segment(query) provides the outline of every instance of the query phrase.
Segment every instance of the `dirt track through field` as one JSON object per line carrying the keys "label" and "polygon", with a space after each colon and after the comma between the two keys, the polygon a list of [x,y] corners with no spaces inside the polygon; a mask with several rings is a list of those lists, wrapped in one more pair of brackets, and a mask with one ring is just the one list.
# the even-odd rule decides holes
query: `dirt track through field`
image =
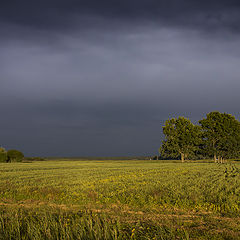
{"label": "dirt track through field", "polygon": [[[221,221],[228,221],[233,223],[240,224],[240,217],[231,218],[227,217],[219,216],[215,216],[210,212],[198,212],[200,213],[192,212],[187,212],[187,214],[183,214],[181,210],[181,214],[157,213],[151,213],[139,211],[135,211],[127,209],[122,208],[114,204],[109,208],[108,209],[104,208],[100,208],[98,209],[90,207],[84,208],[86,209],[93,212],[100,213],[110,213],[108,214],[120,213],[124,215],[142,216],[146,219],[152,220],[153,219],[160,218],[175,219],[179,219],[188,221],[196,219],[200,219],[205,217],[218,220]],[[59,209],[65,211],[76,211],[80,209],[82,209],[82,207],[78,205],[73,205],[57,204],[40,201],[30,200],[25,200],[27,201],[23,201],[16,203],[8,203],[0,202],[0,206],[7,207],[20,208],[22,207],[28,209],[33,209],[41,207],[47,207],[55,209]]]}

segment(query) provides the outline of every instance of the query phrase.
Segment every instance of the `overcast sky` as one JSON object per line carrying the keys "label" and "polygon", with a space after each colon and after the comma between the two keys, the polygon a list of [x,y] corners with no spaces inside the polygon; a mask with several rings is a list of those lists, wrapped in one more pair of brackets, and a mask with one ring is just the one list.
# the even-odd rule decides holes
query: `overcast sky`
{"label": "overcast sky", "polygon": [[162,139],[162,126],[165,120],[172,117],[185,116],[195,122],[214,110],[230,113],[239,118],[240,90],[240,0],[89,0],[3,0],[0,4],[0,144],[8,149],[15,148],[23,151],[28,156],[104,156],[149,155],[156,154]]}

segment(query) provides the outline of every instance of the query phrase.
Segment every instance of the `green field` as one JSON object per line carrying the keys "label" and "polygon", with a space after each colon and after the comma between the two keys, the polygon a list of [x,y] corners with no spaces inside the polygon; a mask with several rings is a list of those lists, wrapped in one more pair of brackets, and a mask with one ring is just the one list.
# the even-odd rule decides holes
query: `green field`
{"label": "green field", "polygon": [[0,164],[0,239],[240,239],[240,162],[222,164],[206,163],[189,163],[135,160],[105,160],[55,161],[30,162],[22,163]]}

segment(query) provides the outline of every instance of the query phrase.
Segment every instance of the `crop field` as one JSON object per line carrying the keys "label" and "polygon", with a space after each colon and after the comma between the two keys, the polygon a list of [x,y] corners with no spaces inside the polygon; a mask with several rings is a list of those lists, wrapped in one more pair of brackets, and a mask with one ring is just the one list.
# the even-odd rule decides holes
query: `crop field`
{"label": "crop field", "polygon": [[182,163],[175,161],[117,160],[64,160],[0,164],[0,239],[116,239],[240,239],[240,162],[234,162],[222,164],[193,162]]}

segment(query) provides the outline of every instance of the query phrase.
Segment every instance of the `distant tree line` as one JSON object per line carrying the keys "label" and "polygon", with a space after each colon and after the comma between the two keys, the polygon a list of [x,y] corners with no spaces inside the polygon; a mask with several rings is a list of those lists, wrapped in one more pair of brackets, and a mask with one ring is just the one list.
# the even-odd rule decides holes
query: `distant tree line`
{"label": "distant tree line", "polygon": [[240,122],[232,114],[222,113],[216,111],[208,113],[204,119],[198,121],[199,124],[193,124],[189,119],[182,117],[168,119],[163,127],[163,131],[165,138],[162,142],[160,149],[159,148],[160,157],[165,158],[173,158],[177,159],[180,158],[183,162],[187,159],[204,159],[213,158],[215,162],[219,162],[223,163],[226,159],[240,158]]}
{"label": "distant tree line", "polygon": [[0,147],[0,162],[23,162],[21,161],[25,158],[24,157],[23,153],[17,150],[12,149],[7,151],[7,150],[4,149],[6,148]]}

